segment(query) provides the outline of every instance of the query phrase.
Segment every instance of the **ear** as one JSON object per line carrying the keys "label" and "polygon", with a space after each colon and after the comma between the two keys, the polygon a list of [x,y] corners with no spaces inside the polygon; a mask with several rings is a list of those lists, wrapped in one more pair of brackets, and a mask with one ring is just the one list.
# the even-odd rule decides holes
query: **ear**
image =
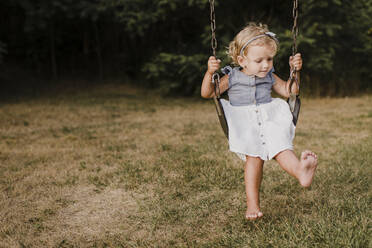
{"label": "ear", "polygon": [[245,63],[245,58],[243,56],[239,55],[237,58],[237,61],[241,67],[244,67]]}

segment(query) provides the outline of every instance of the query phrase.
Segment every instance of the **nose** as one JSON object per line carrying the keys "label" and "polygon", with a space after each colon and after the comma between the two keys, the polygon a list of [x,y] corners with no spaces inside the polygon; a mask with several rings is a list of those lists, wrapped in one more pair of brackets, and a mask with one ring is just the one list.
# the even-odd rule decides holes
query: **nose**
{"label": "nose", "polygon": [[267,69],[269,65],[270,64],[266,61],[264,61],[262,65],[264,69]]}

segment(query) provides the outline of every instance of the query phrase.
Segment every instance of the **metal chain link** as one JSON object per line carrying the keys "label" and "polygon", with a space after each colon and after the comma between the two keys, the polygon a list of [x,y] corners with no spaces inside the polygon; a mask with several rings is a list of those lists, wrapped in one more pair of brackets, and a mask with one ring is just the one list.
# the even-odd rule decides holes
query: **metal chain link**
{"label": "metal chain link", "polygon": [[211,33],[212,33],[211,40],[211,45],[213,52],[213,56],[216,56],[217,42],[215,34],[216,27],[215,16],[214,0],[209,0],[210,6],[210,17]]}
{"label": "metal chain link", "polygon": [[298,0],[294,0],[293,3],[293,21],[294,21],[292,29],[293,40],[292,53],[293,57],[297,52],[297,44],[298,28]]}
{"label": "metal chain link", "polygon": [[[298,0],[293,0],[293,9],[292,13],[293,17],[293,22],[292,33],[293,39],[292,52],[292,56],[294,56],[297,52],[297,46],[298,26]],[[295,81],[297,84],[298,85],[297,71],[296,68],[293,68],[290,73],[290,78],[289,89],[291,96],[292,94],[292,86]]]}
{"label": "metal chain link", "polygon": [[[217,41],[215,32],[216,32],[215,10],[214,5],[215,7],[215,1],[213,0],[209,0],[210,6],[210,13],[211,33],[211,45],[213,53],[213,56],[216,58]],[[215,86],[215,94],[219,99],[220,97],[220,87],[219,89],[220,81],[220,77],[218,73],[216,71],[212,76],[212,82]]]}

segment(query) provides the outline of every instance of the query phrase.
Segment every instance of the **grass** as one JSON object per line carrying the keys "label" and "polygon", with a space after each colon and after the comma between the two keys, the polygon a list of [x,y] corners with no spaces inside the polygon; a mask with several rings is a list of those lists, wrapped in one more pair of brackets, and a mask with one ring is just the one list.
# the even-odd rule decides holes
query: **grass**
{"label": "grass", "polygon": [[371,247],[371,191],[370,186],[372,171],[372,97],[304,99],[295,138],[296,153],[309,148],[318,154],[320,162],[312,187],[306,190],[301,188],[296,181],[281,170],[273,160],[265,164],[261,195],[261,206],[265,215],[263,219],[255,222],[245,222],[243,165],[236,155],[229,152],[226,140],[219,126],[212,100],[162,98],[140,90],[124,86],[97,87],[83,92],[69,91],[49,97],[0,103],[0,247],[253,247]]}

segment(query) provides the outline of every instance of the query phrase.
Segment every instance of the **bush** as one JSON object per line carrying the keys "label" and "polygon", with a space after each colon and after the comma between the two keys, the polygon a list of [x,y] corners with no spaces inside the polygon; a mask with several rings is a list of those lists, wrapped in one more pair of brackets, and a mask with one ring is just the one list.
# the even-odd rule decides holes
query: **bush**
{"label": "bush", "polygon": [[206,68],[207,55],[201,54],[195,54],[190,56],[167,53],[161,53],[149,62],[145,64],[142,70],[145,74],[151,87],[158,88],[165,94],[179,95],[186,96],[197,94],[201,83],[201,78]]}

